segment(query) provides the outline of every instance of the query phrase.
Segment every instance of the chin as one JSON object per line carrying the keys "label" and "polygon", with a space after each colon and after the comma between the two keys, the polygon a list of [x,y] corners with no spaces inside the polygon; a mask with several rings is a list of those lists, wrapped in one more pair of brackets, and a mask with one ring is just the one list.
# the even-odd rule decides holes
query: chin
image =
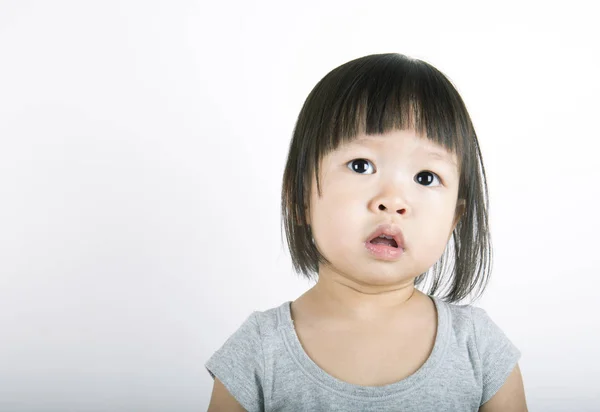
{"label": "chin", "polygon": [[350,278],[355,279],[357,282],[375,286],[382,286],[395,284],[408,281],[409,281],[415,277],[406,276],[398,271],[386,270],[380,270],[375,272],[371,270],[366,270],[362,272],[356,272],[356,270],[350,270],[352,271],[346,272]]}

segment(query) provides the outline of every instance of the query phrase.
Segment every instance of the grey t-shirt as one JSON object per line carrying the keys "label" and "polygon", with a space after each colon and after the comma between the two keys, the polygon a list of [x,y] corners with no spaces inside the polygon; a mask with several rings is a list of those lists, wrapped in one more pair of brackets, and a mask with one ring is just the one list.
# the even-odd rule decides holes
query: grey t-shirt
{"label": "grey t-shirt", "polygon": [[385,386],[359,386],[342,381],[330,375],[313,362],[303,349],[293,326],[289,301],[265,311],[255,311],[245,321],[210,358],[205,365],[212,377],[217,377],[248,412],[268,411],[401,411],[405,412],[416,411],[475,411],[498,391],[520,358],[521,353],[483,309],[469,305],[459,305],[447,303],[431,295],[437,309],[438,328],[432,353],[419,370],[402,380]]}

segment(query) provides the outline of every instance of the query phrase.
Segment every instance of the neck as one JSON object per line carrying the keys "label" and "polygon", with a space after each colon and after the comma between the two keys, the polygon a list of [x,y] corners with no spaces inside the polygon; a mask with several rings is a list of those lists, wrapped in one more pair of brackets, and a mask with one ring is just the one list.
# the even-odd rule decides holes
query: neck
{"label": "neck", "polygon": [[423,294],[415,288],[413,279],[408,282],[391,286],[379,287],[360,285],[343,278],[330,278],[326,276],[319,276],[319,281],[310,291],[314,302],[327,314],[340,319],[363,321],[371,321],[388,319],[392,316],[396,317],[400,314],[406,313],[415,297]]}

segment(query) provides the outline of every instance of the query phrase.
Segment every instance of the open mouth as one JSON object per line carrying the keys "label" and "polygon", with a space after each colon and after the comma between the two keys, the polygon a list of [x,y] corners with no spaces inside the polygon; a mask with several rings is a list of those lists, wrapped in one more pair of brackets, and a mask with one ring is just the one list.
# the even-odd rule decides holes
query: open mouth
{"label": "open mouth", "polygon": [[374,238],[368,243],[376,244],[380,244],[396,248],[398,248],[398,245],[396,241],[393,237],[384,235],[380,235],[380,236]]}

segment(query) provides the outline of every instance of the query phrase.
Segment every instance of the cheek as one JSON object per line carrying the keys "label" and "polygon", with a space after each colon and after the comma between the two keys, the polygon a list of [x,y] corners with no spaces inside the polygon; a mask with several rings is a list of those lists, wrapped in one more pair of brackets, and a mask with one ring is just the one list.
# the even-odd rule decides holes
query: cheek
{"label": "cheek", "polygon": [[[419,215],[415,220],[415,226],[411,225],[411,234],[419,239],[419,246],[425,253],[434,253],[440,249],[443,251],[448,241],[448,237],[451,233],[454,216],[454,210],[449,206],[428,207],[424,205],[419,211]],[[437,202],[431,202],[428,204],[434,204],[439,205],[444,202],[438,199]]]}
{"label": "cheek", "polygon": [[357,243],[357,239],[360,240],[361,233],[357,233],[360,229],[360,210],[355,203],[338,199],[332,202],[331,197],[323,197],[318,200],[311,203],[312,210],[311,213],[313,237],[321,249],[330,253],[336,253],[336,251],[351,250],[356,249]]}

